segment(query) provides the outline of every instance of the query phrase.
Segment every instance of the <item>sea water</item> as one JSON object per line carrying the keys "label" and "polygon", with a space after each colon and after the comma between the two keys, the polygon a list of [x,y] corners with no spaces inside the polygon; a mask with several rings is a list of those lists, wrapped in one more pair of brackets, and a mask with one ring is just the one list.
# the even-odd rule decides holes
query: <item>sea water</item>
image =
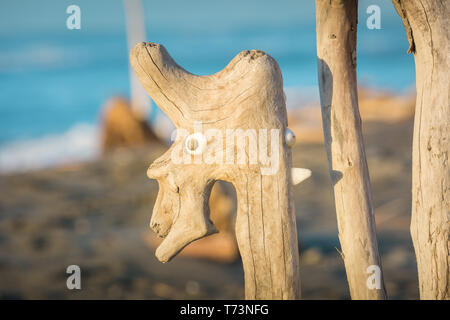
{"label": "sea water", "polygon": [[[81,29],[70,30],[66,28],[67,7],[75,1],[55,0],[14,0],[0,3],[0,172],[33,169],[71,161],[92,159],[99,154],[99,132],[98,127],[101,107],[109,97],[118,95],[129,96],[128,54],[123,4],[121,0],[76,0],[81,12]],[[182,0],[162,1],[143,1],[146,23],[147,41],[162,43],[178,63],[190,72],[201,75],[218,72],[240,51],[248,49],[260,49],[274,57],[281,67],[289,109],[318,99],[316,46],[314,1],[283,0],[275,1],[240,0],[217,1],[209,0],[186,1]],[[406,54],[408,45],[401,22],[390,1],[359,1],[358,50],[358,77],[360,84],[398,92],[410,90],[414,85],[414,65],[412,57]],[[367,7],[374,4],[380,7],[381,28],[370,30],[366,25]],[[155,125],[161,125],[158,108],[154,104],[149,119]]]}

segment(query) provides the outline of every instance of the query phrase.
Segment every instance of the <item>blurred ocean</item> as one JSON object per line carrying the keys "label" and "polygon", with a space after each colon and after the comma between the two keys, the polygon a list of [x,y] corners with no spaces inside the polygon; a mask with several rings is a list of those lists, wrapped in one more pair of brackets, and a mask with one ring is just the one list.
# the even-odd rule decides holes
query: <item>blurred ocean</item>
{"label": "blurred ocean", "polygon": [[[25,170],[73,161],[90,159],[98,154],[99,122],[100,108],[109,97],[116,95],[129,96],[128,59],[123,4],[121,0],[39,0],[0,1],[0,171]],[[261,49],[275,58],[279,63],[283,74],[289,105],[298,105],[313,100],[318,100],[315,39],[315,14],[314,1],[282,0],[275,1],[239,0],[220,1],[208,0],[186,1],[180,0],[144,1],[147,40],[164,44],[176,61],[189,71],[198,74],[214,73],[223,68],[239,52],[246,49]],[[362,85],[399,92],[406,91],[414,87],[414,68],[413,57],[406,54],[408,45],[401,22],[389,0],[360,0],[359,5],[358,50],[358,78]],[[81,30],[67,30],[66,25],[66,9],[71,3],[81,7]],[[381,6],[381,30],[370,30],[366,27],[367,7],[373,4]],[[150,121],[158,121],[158,109],[153,105]]]}

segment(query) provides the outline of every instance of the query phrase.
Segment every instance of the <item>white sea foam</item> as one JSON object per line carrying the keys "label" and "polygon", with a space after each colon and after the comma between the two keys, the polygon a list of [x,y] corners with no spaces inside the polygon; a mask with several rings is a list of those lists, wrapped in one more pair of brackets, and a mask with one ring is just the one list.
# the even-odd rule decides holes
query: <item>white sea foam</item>
{"label": "white sea foam", "polygon": [[98,127],[90,124],[81,123],[75,125],[65,133],[57,135],[49,135],[39,138],[21,141],[13,142],[0,146],[0,172],[21,172],[86,161],[94,159],[100,154],[100,132]]}
{"label": "white sea foam", "polygon": [[83,47],[66,47],[53,45],[37,44],[27,44],[16,48],[8,48],[0,50],[0,72],[20,72],[29,71],[38,68],[47,70],[52,69],[68,68],[69,67],[73,68],[82,66],[88,64],[93,58],[86,51],[90,48],[88,48],[83,51]]}

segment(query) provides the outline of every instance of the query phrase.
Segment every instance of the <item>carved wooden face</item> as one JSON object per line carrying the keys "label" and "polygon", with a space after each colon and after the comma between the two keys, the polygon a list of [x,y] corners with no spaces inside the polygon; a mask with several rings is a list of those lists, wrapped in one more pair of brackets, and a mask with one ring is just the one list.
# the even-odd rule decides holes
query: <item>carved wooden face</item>
{"label": "carved wooden face", "polygon": [[[266,130],[271,141],[279,141],[274,149],[270,148],[270,155],[276,155],[277,164],[270,178],[265,177],[266,185],[270,188],[280,185],[280,191],[290,187],[287,179],[291,178],[289,158],[290,159],[287,143],[293,139],[282,138],[287,125],[287,119],[283,92],[281,71],[273,58],[258,50],[242,51],[222,71],[208,76],[197,76],[189,73],[176,64],[162,45],[151,43],[139,43],[130,52],[130,61],[140,81],[155,102],[169,117],[179,130],[186,130],[192,137],[198,132],[205,133],[209,128],[223,133],[229,130],[253,131],[248,140],[260,134],[260,130]],[[258,180],[262,186],[261,169],[267,165],[260,162],[252,164],[244,162],[227,164],[223,162],[180,163],[172,158],[172,151],[184,146],[195,148],[186,142],[187,137],[178,137],[169,150],[152,164],[147,173],[150,178],[158,180],[160,188],[150,225],[164,240],[156,251],[156,257],[163,262],[167,262],[191,242],[210,234],[217,232],[209,218],[209,195],[215,180],[224,180],[233,183],[240,199],[260,203],[263,192],[251,189],[251,183]],[[265,205],[269,209],[288,193],[282,192],[276,196],[277,201],[271,201],[269,196]],[[247,157],[256,153],[248,151],[250,143],[240,151]],[[241,210],[245,212],[256,207],[247,205]],[[229,149],[233,159],[236,152],[234,146]],[[228,141],[223,134],[217,141]],[[241,242],[248,241],[244,231]],[[198,131],[196,127],[200,123],[203,129]],[[274,129],[277,139],[271,137]],[[227,147],[223,153],[230,154]]]}

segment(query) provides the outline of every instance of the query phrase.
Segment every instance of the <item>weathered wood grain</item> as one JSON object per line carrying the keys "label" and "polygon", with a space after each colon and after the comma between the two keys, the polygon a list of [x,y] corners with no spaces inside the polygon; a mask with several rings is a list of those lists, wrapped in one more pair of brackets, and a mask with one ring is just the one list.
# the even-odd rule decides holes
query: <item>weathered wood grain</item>
{"label": "weathered wood grain", "polygon": [[[157,258],[165,263],[192,241],[216,232],[215,228],[209,218],[208,200],[211,188],[216,180],[230,181],[237,191],[238,209],[236,225],[236,234],[245,272],[245,295],[247,299],[300,299],[300,283],[297,235],[292,194],[291,152],[284,135],[287,128],[287,119],[281,72],[275,60],[263,52],[255,50],[241,52],[220,72],[207,76],[197,76],[187,72],[175,63],[162,45],[151,43],[139,43],[131,52],[130,59],[139,79],[155,102],[170,118],[179,130],[183,129],[193,134],[200,122],[202,132],[213,129],[223,132],[227,130],[269,130],[269,141],[280,140],[279,145],[269,153],[279,153],[277,170],[271,174],[263,174],[264,163],[228,163],[223,160],[226,152],[224,148],[221,160],[214,163],[196,162],[196,155],[189,155],[192,163],[174,163],[172,152],[185,148],[186,137],[178,135],[170,149],[150,166],[147,176],[158,180],[160,188],[151,221],[151,227],[165,239],[156,251]],[[298,170],[294,174],[296,183],[309,177],[310,171]],[[245,148],[246,156],[251,156],[250,141]],[[270,136],[272,129],[278,130],[275,137]],[[224,135],[218,142],[227,143]],[[214,139],[208,140],[207,144],[213,143]]]}
{"label": "weathered wood grain", "polygon": [[449,101],[450,87],[449,69],[450,63],[450,2],[434,0],[410,0],[406,1],[394,0],[394,4],[403,21],[409,42],[415,57],[417,94],[414,125],[412,172],[412,209],[411,232],[417,260],[420,292],[421,299],[450,299],[450,171],[449,167],[450,135],[450,105]]}
{"label": "weathered wood grain", "polygon": [[381,269],[381,263],[378,248],[373,211],[370,182],[361,129],[361,122],[358,105],[356,71],[356,41],[357,19],[357,0],[316,0],[317,53],[318,59],[318,72],[325,144],[328,156],[330,173],[333,186],[339,233],[339,237],[351,295],[352,299],[385,299],[386,295],[382,273],[378,290],[367,287],[368,274],[366,269],[373,264]]}

